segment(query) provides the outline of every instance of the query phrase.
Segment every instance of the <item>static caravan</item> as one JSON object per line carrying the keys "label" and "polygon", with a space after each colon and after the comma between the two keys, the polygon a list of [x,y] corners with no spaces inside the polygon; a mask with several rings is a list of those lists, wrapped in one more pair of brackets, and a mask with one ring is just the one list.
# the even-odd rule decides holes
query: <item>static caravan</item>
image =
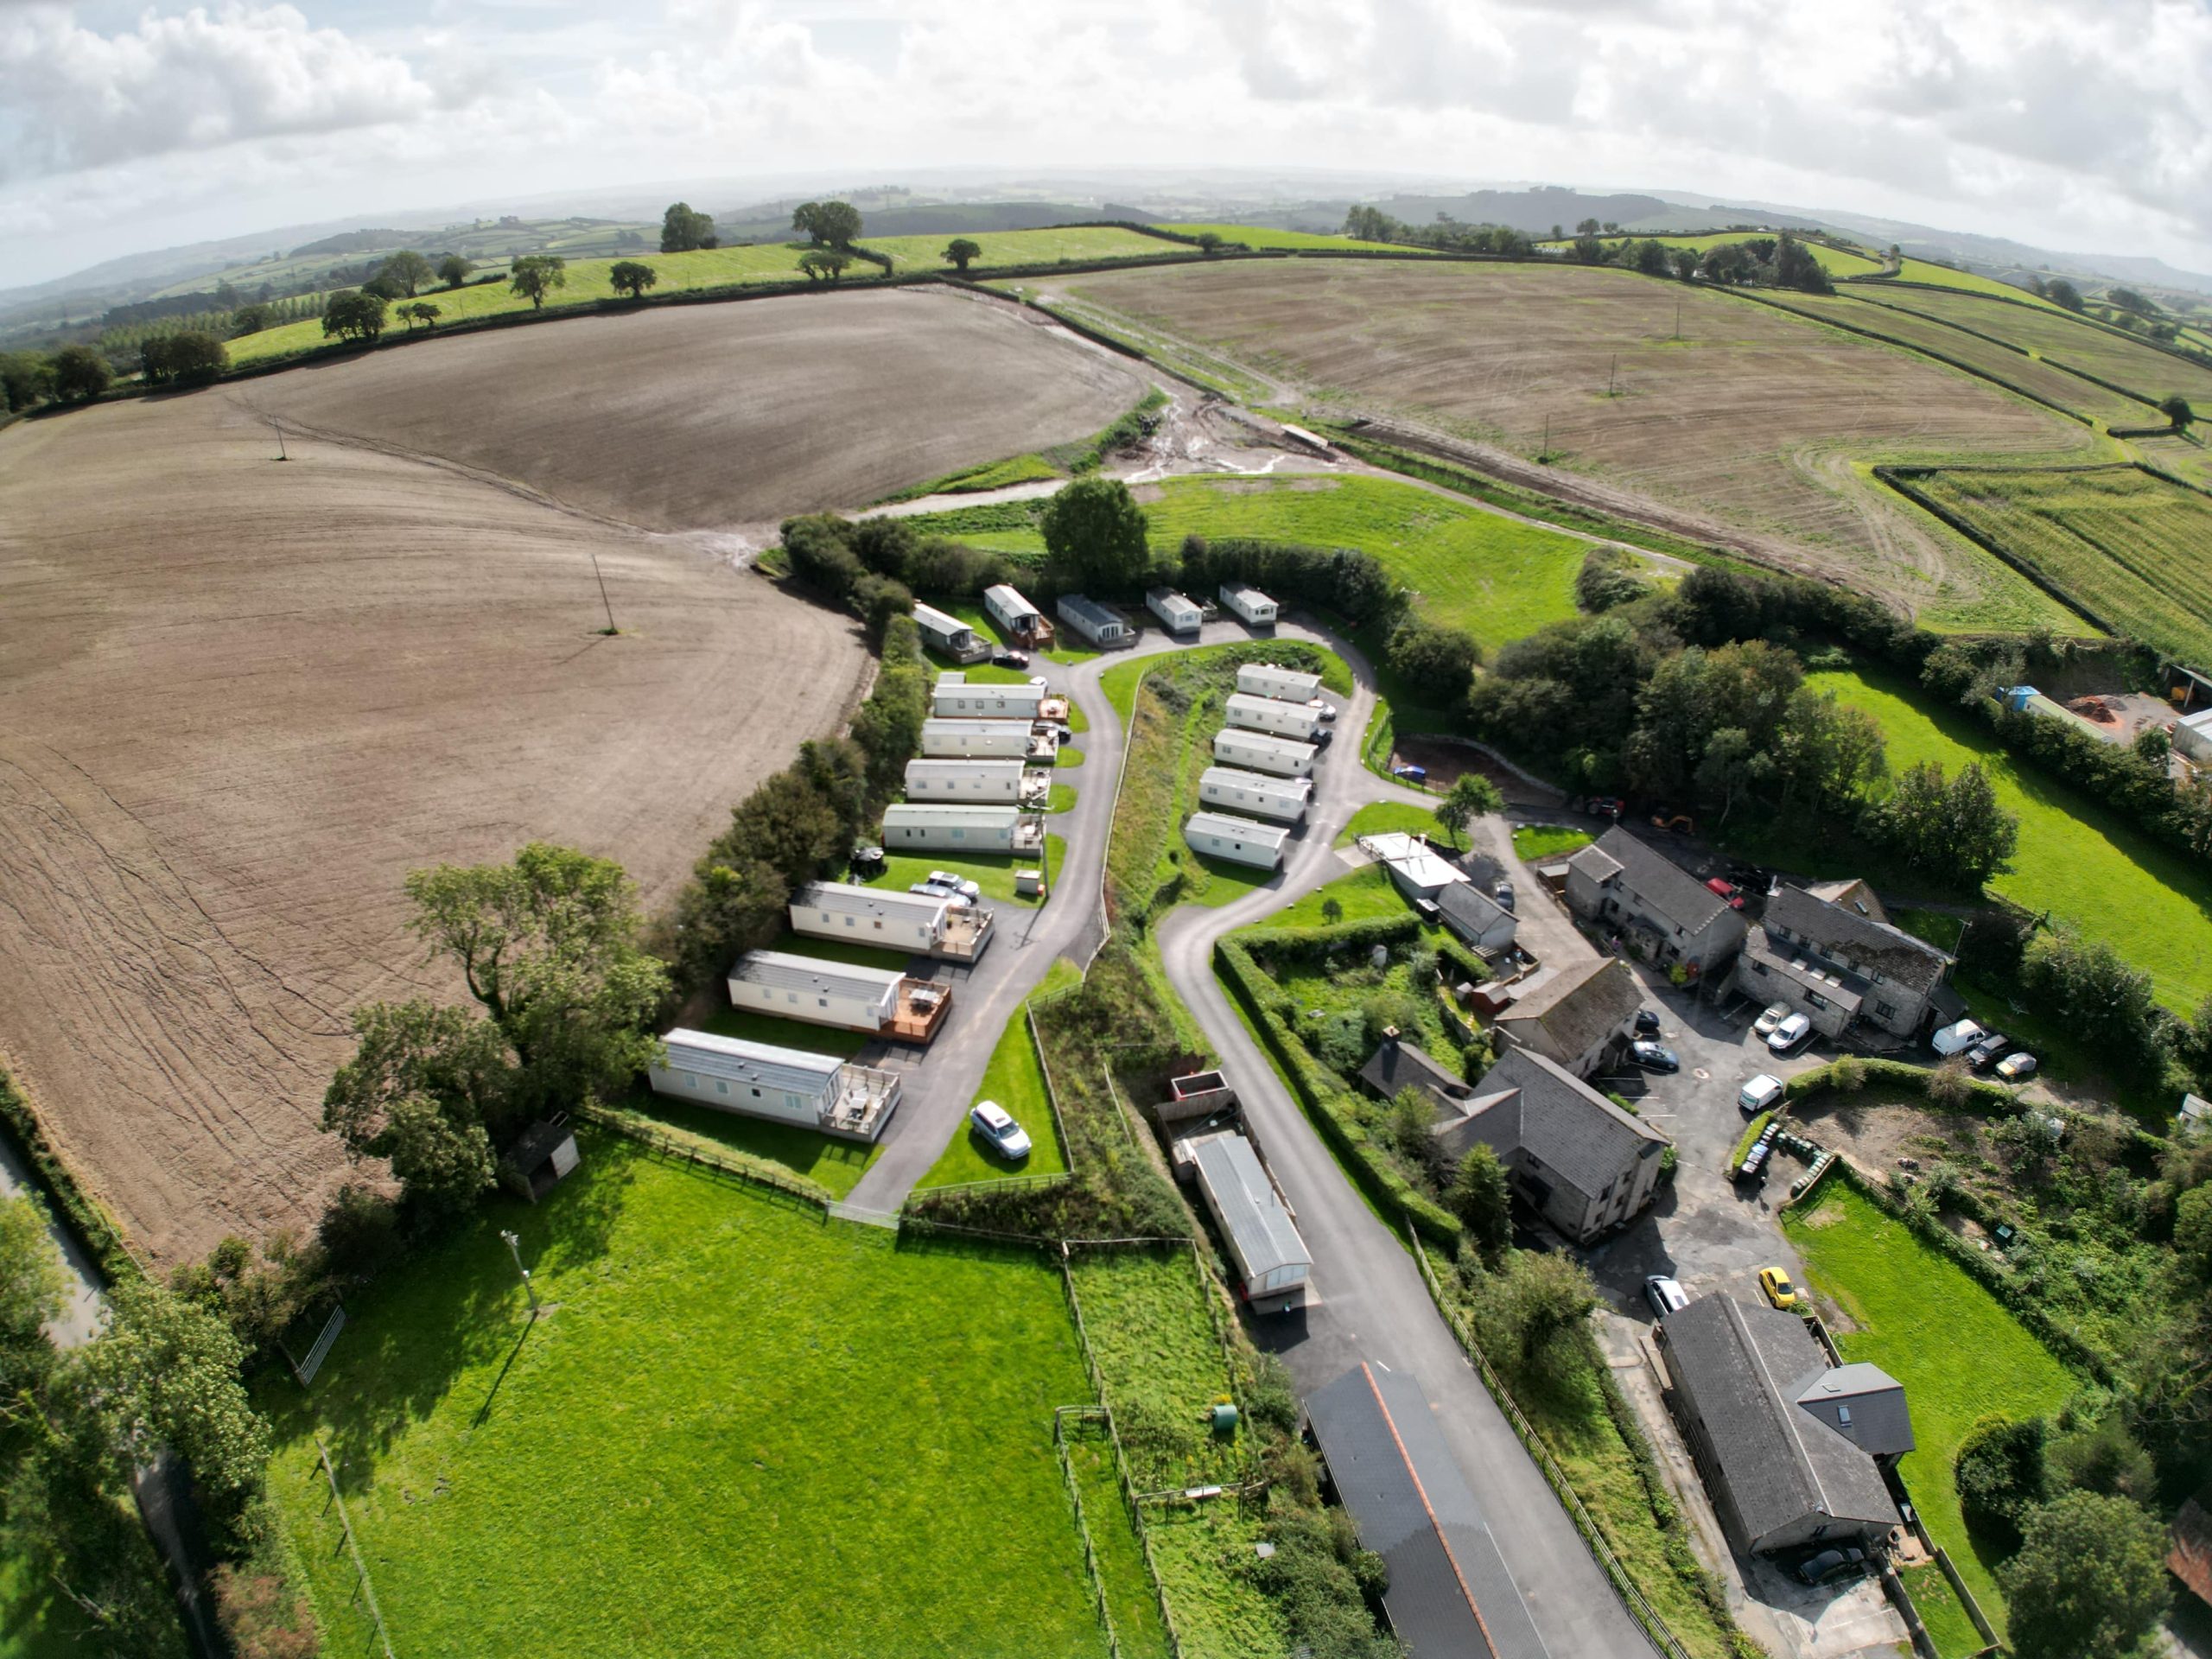
{"label": "static caravan", "polygon": [[1184,828],[1185,842],[1195,850],[1205,855],[1272,870],[1281,867],[1284,845],[1292,833],[1287,826],[1210,811],[1193,813]]}
{"label": "static caravan", "polygon": [[1197,633],[1203,626],[1204,613],[1198,604],[1181,594],[1163,586],[1147,590],[1147,606],[1169,632],[1179,635]]}
{"label": "static caravan", "polygon": [[1271,664],[1244,664],[1238,666],[1237,691],[1249,695],[1300,703],[1309,703],[1319,696],[1321,680],[1318,674],[1306,673]]}
{"label": "static caravan", "polygon": [[1135,634],[1122,619],[1107,608],[1078,594],[1061,596],[1056,604],[1060,619],[1090,645],[1103,649],[1122,647],[1135,644]]}
{"label": "static caravan", "polygon": [[1249,585],[1237,582],[1224,582],[1218,589],[1221,602],[1249,626],[1255,627],[1273,627],[1278,620],[1279,607],[1273,599]]}
{"label": "static caravan", "polygon": [[990,940],[994,919],[989,911],[898,889],[817,881],[802,887],[794,895],[788,910],[793,932],[807,937],[837,939],[887,950],[925,954],[945,960],[974,962]]}
{"label": "static caravan", "polygon": [[979,757],[1023,760],[1033,747],[1031,724],[1023,721],[976,718],[949,719],[931,718],[924,720],[921,730],[921,753],[927,758]]}
{"label": "static caravan", "polygon": [[1009,759],[914,759],[906,763],[904,788],[909,800],[1018,804],[1025,798],[1024,779],[1029,775],[1023,761]]}
{"label": "static caravan", "polygon": [[1052,622],[1011,585],[1001,583],[987,588],[983,595],[986,612],[1014,645],[1028,649],[1048,648],[1053,642],[1055,632]]}
{"label": "static caravan", "polygon": [[1224,717],[1233,726],[1309,741],[1323,729],[1319,709],[1306,702],[1284,701],[1236,691],[1227,698]]}
{"label": "static caravan", "polygon": [[1304,821],[1313,788],[1310,778],[1283,779],[1230,767],[1208,767],[1202,775],[1199,792],[1202,804],[1224,811],[1295,824]]}
{"label": "static caravan", "polygon": [[1190,1138],[1182,1143],[1191,1154],[1198,1186],[1239,1273],[1239,1291],[1257,1312],[1288,1306],[1298,1298],[1309,1276],[1313,1261],[1287,1210],[1249,1141],[1233,1130]]}
{"label": "static caravan", "polygon": [[881,844],[890,852],[938,851],[986,855],[1034,854],[1042,845],[1042,826],[1036,817],[1011,806],[938,803],[893,804],[885,809]]}
{"label": "static caravan", "polygon": [[872,1141],[880,1136],[899,1103],[901,1085],[899,1075],[826,1055],[678,1027],[664,1038],[664,1061],[647,1070],[653,1091],[714,1109],[817,1129],[848,1139]]}
{"label": "static caravan", "polygon": [[1045,685],[1027,683],[998,684],[969,683],[962,671],[949,671],[939,675],[934,688],[932,714],[940,718],[983,718],[1035,721],[1047,693]]}
{"label": "static caravan", "polygon": [[1258,771],[1280,776],[1304,778],[1311,774],[1317,750],[1314,745],[1268,734],[1231,728],[1217,733],[1214,744],[1214,759],[1228,767]]}
{"label": "static caravan", "polygon": [[912,614],[927,645],[955,661],[963,664],[987,660],[991,654],[991,647],[970,626],[954,617],[925,604],[917,603]]}
{"label": "static caravan", "polygon": [[728,991],[734,1008],[876,1034],[886,1030],[896,1019],[904,976],[898,971],[827,961],[760,950],[742,956],[729,971]]}

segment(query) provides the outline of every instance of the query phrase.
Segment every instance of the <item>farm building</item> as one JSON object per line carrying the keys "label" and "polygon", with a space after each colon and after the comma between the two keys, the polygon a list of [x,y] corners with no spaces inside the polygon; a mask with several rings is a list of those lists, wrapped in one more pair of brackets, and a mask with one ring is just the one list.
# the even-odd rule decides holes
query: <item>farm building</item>
{"label": "farm building", "polygon": [[1624,1043],[1642,1000],[1638,983],[1626,964],[1617,957],[1605,957],[1563,968],[1511,1003],[1496,1021],[1497,1030],[1516,1046],[1539,1054],[1579,1077],[1586,1077],[1610,1060],[1618,1045]]}
{"label": "farm building", "polygon": [[790,903],[789,914],[792,931],[805,937],[836,939],[894,951],[972,963],[990,940],[993,918],[990,912],[902,890],[817,881],[798,888]]}
{"label": "farm building", "polygon": [[901,1083],[897,1074],[830,1056],[679,1027],[664,1038],[664,1060],[647,1071],[653,1091],[718,1110],[798,1125],[846,1138],[871,1141],[880,1136],[899,1103]]}
{"label": "farm building", "polygon": [[991,655],[990,646],[969,625],[926,604],[916,603],[913,617],[928,646],[961,664],[986,660]]}
{"label": "farm building", "polygon": [[1214,759],[1230,767],[1262,772],[1280,776],[1304,778],[1311,773],[1317,750],[1315,745],[1248,730],[1228,728],[1217,733],[1214,744]]}
{"label": "farm building", "polygon": [[1184,827],[1185,841],[1201,855],[1268,869],[1280,868],[1283,859],[1283,846],[1293,832],[1286,826],[1208,811],[1193,812]]}
{"label": "farm building", "polygon": [[989,855],[1033,855],[1043,846],[1043,824],[1034,815],[1023,814],[1017,807],[947,803],[910,803],[887,806],[883,817],[882,845],[893,853],[927,850]]}
{"label": "farm building", "polygon": [[1225,719],[1233,726],[1310,742],[1323,728],[1319,709],[1309,703],[1288,702],[1239,692],[1231,694],[1225,702]]}
{"label": "farm building", "polygon": [[2116,724],[2107,725],[2091,720],[2044,694],[2032,685],[2019,685],[2006,689],[2002,694],[2003,706],[2008,709],[2025,712],[2067,724],[2104,742],[2119,743],[2122,728]]}
{"label": "farm building", "polygon": [[1393,882],[1408,899],[1434,899],[1447,887],[1468,883],[1469,876],[1436,852],[1425,837],[1399,831],[1359,837],[1358,847],[1384,866]]}
{"label": "farm building", "polygon": [[951,1003],[949,988],[906,976],[900,972],[757,950],[740,957],[729,971],[728,989],[732,1006],[741,1010],[862,1032],[888,1039],[928,1042]]}
{"label": "farm building", "polygon": [[1200,1192],[1237,1268],[1239,1291],[1256,1309],[1281,1307],[1300,1295],[1313,1262],[1289,1213],[1249,1140],[1233,1130],[1189,1138],[1181,1144],[1190,1153]]}
{"label": "farm building", "polygon": [[1238,667],[1236,690],[1249,695],[1300,703],[1309,703],[1320,694],[1320,676],[1270,664],[1245,663]]}
{"label": "farm building", "polygon": [[987,588],[982,597],[987,613],[1014,645],[1029,649],[1048,648],[1053,642],[1055,632],[1052,622],[1011,585],[1001,583]]}
{"label": "farm building", "polygon": [[1146,605],[1171,634],[1183,635],[1197,633],[1203,626],[1204,614],[1200,606],[1181,594],[1163,586],[1147,590]]}
{"label": "farm building", "polygon": [[1731,1543],[1745,1553],[1760,1554],[1820,1543],[1877,1545],[1901,1523],[1883,1469],[1915,1444],[1901,1385],[1870,1363],[1833,1366],[1798,1314],[1713,1293],[1692,1301],[1662,1320],[1659,1338],[1672,1385],[1670,1402]]}
{"label": "farm building", "polygon": [[1273,627],[1278,620],[1279,607],[1274,600],[1249,585],[1239,582],[1224,582],[1218,589],[1220,601],[1248,625],[1255,627]]}
{"label": "farm building", "polygon": [[924,720],[921,730],[921,754],[936,760],[967,756],[1020,760],[1027,755],[1033,746],[1033,734],[1027,723],[1014,721],[983,719],[930,719]]}
{"label": "farm building", "polygon": [[1448,884],[1433,896],[1446,926],[1472,949],[1487,954],[1507,950],[1514,943],[1517,927],[1516,918],[1470,881]]}
{"label": "farm building", "polygon": [[1700,976],[1724,969],[1743,944],[1746,930],[1744,917],[1724,899],[1667,857],[1617,824],[1567,860],[1567,903],[1576,915],[1599,927],[1621,932],[1642,942],[1649,959],[1662,968],[1678,964]]}
{"label": "farm building", "polygon": [[501,1156],[498,1170],[503,1184],[534,1205],[580,1165],[580,1154],[565,1113],[531,1122]]}
{"label": "farm building", "polygon": [[1310,778],[1282,779],[1225,766],[1207,767],[1201,776],[1199,796],[1203,804],[1226,811],[1292,823],[1303,822],[1313,791]]}
{"label": "farm building", "polygon": [[1029,770],[1022,760],[1009,759],[917,759],[907,761],[905,775],[905,791],[911,801],[954,801],[1022,804],[1035,797],[1040,804],[1050,787],[1049,773]]}
{"label": "farm building", "polygon": [[1104,607],[1080,594],[1062,595],[1056,603],[1060,620],[1089,645],[1103,649],[1134,645],[1136,635],[1121,618]]}
{"label": "farm building", "polygon": [[2187,760],[2199,766],[2212,764],[2212,707],[2183,716],[2175,722],[2170,734],[2173,749]]}
{"label": "farm building", "polygon": [[1759,1003],[1781,1003],[1806,1014],[1815,1029],[1831,1039],[1860,1020],[1897,1037],[1913,1037],[1939,1006],[1948,1014],[1951,1004],[1942,988],[1954,960],[1946,953],[1853,906],[1832,903],[1804,889],[1784,886],[1770,898],[1762,923],[1750,930],[1732,983],[1740,993]]}
{"label": "farm building", "polygon": [[963,672],[950,671],[940,674],[934,687],[931,715],[940,718],[986,718],[1030,721],[1037,719],[1047,693],[1045,685],[1030,683],[997,684],[968,683]]}

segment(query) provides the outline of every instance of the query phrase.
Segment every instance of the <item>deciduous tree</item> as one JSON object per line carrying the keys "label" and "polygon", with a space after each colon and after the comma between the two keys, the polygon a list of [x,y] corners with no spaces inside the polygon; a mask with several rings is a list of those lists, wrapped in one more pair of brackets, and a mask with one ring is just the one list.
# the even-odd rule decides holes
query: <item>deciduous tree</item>
{"label": "deciduous tree", "polygon": [[2158,404],[2158,409],[2174,428],[2180,429],[2189,425],[2194,421],[2194,411],[2190,401],[2181,394],[2176,393],[2164,397]]}
{"label": "deciduous tree", "polygon": [[1123,482],[1092,475],[1074,480],[1052,497],[1043,513],[1040,528],[1049,556],[1065,587],[1095,587],[1109,593],[1125,590],[1141,580],[1150,565],[1146,516]]}
{"label": "deciduous tree", "polygon": [[2018,819],[2002,807],[1979,762],[1970,762],[1948,781],[1940,761],[1915,765],[1896,780],[1889,795],[1869,809],[1864,826],[1870,836],[1890,845],[1915,867],[1963,887],[1976,891],[1991,877],[2008,868],[2018,842]]}
{"label": "deciduous tree", "polygon": [[548,293],[566,284],[566,261],[562,256],[540,254],[520,257],[512,262],[510,270],[511,291],[531,300],[534,308],[542,308]]}
{"label": "deciduous tree", "polygon": [[671,204],[664,213],[659,251],[671,253],[711,248],[717,245],[712,216],[694,210],[686,203],[680,201]]}
{"label": "deciduous tree", "polygon": [[645,290],[658,284],[658,273],[652,264],[636,261],[620,261],[613,264],[609,272],[610,285],[617,295],[626,294],[633,298],[640,298]]}
{"label": "deciduous tree", "polygon": [[105,359],[87,346],[73,343],[63,346],[52,359],[51,382],[55,397],[66,402],[91,402],[106,389],[111,374]]}
{"label": "deciduous tree", "polygon": [[381,296],[363,289],[336,295],[327,302],[321,322],[325,336],[373,342],[382,334],[386,323],[386,301]]}
{"label": "deciduous tree", "polygon": [[411,299],[416,296],[422,286],[432,281],[436,273],[429,261],[420,253],[411,250],[404,250],[388,256],[381,264],[378,272],[380,277],[397,285],[404,296]]}
{"label": "deciduous tree", "polygon": [[2009,1605],[2012,1643],[2021,1659],[2123,1659],[2153,1627],[2168,1605],[2164,1529],[2140,1506],[2123,1498],[2077,1491],[2029,1514],[2023,1527],[2024,1541],[2018,1554],[1996,1569]]}
{"label": "deciduous tree", "polygon": [[457,289],[467,283],[475,269],[474,262],[457,253],[448,253],[441,259],[435,274],[448,289]]}
{"label": "deciduous tree", "polygon": [[1387,665],[1405,678],[1421,698],[1436,707],[1452,708],[1465,695],[1481,653],[1475,639],[1465,631],[1411,615],[1391,632],[1386,648]]}
{"label": "deciduous tree", "polygon": [[213,381],[227,365],[227,355],[223,343],[210,334],[194,331],[151,336],[141,347],[142,375],[148,385],[202,385]]}
{"label": "deciduous tree", "polygon": [[1462,1159],[1455,1173],[1450,1197],[1451,1207],[1466,1228],[1470,1236],[1486,1260],[1494,1262],[1510,1243],[1510,1201],[1506,1171],[1491,1147],[1478,1142]]}
{"label": "deciduous tree", "polygon": [[804,203],[793,212],[792,227],[807,234],[814,246],[845,250],[860,236],[862,227],[862,216],[849,204],[841,200]]}
{"label": "deciduous tree", "polygon": [[954,238],[943,250],[941,257],[963,273],[968,270],[971,263],[981,257],[983,251],[979,244],[969,238]]}
{"label": "deciduous tree", "polygon": [[823,247],[810,250],[800,256],[797,264],[810,281],[836,283],[852,263],[851,256],[834,248]]}
{"label": "deciduous tree", "polygon": [[1444,798],[1433,810],[1433,817],[1448,835],[1456,849],[1461,844],[1471,825],[1478,817],[1503,810],[1503,799],[1495,784],[1478,772],[1466,772],[1456,779]]}

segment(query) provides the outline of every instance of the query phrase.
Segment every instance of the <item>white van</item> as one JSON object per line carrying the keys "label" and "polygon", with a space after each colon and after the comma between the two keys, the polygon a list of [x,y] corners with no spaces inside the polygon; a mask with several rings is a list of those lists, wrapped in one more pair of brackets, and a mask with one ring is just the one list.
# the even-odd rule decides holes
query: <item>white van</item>
{"label": "white van", "polygon": [[1937,1030],[1931,1038],[1931,1044],[1937,1055],[1948,1057],[1959,1053],[1981,1040],[1985,1034],[1981,1027],[1971,1020],[1961,1020],[1954,1025]]}
{"label": "white van", "polygon": [[1753,1116],[1775,1106],[1782,1100],[1786,1088],[1782,1079],[1770,1074],[1760,1074],[1749,1080],[1738,1092],[1738,1110],[1746,1117]]}

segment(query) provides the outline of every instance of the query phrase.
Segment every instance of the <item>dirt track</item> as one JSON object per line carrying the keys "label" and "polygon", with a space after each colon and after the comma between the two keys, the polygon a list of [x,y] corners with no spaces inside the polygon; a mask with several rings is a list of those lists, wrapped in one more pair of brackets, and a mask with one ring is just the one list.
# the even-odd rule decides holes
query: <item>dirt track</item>
{"label": "dirt track", "polygon": [[[443,469],[362,448],[296,439],[280,465],[268,431],[220,390],[28,422],[0,435],[0,1046],[77,1168],[118,1212],[134,1242],[165,1263],[203,1250],[224,1233],[309,1224],[344,1164],[315,1121],[351,1005],[443,985],[401,931],[400,877],[422,863],[502,857],[532,836],[563,841],[621,859],[652,901],[665,897],[734,801],[807,735],[835,728],[865,659],[852,626],[673,539],[609,528]],[[624,637],[604,639],[589,552],[596,551]],[[417,394],[444,419],[459,418],[436,387]],[[606,478],[619,479],[624,444],[607,443]],[[526,330],[493,346],[594,325]],[[380,361],[336,373],[388,373]]]}

